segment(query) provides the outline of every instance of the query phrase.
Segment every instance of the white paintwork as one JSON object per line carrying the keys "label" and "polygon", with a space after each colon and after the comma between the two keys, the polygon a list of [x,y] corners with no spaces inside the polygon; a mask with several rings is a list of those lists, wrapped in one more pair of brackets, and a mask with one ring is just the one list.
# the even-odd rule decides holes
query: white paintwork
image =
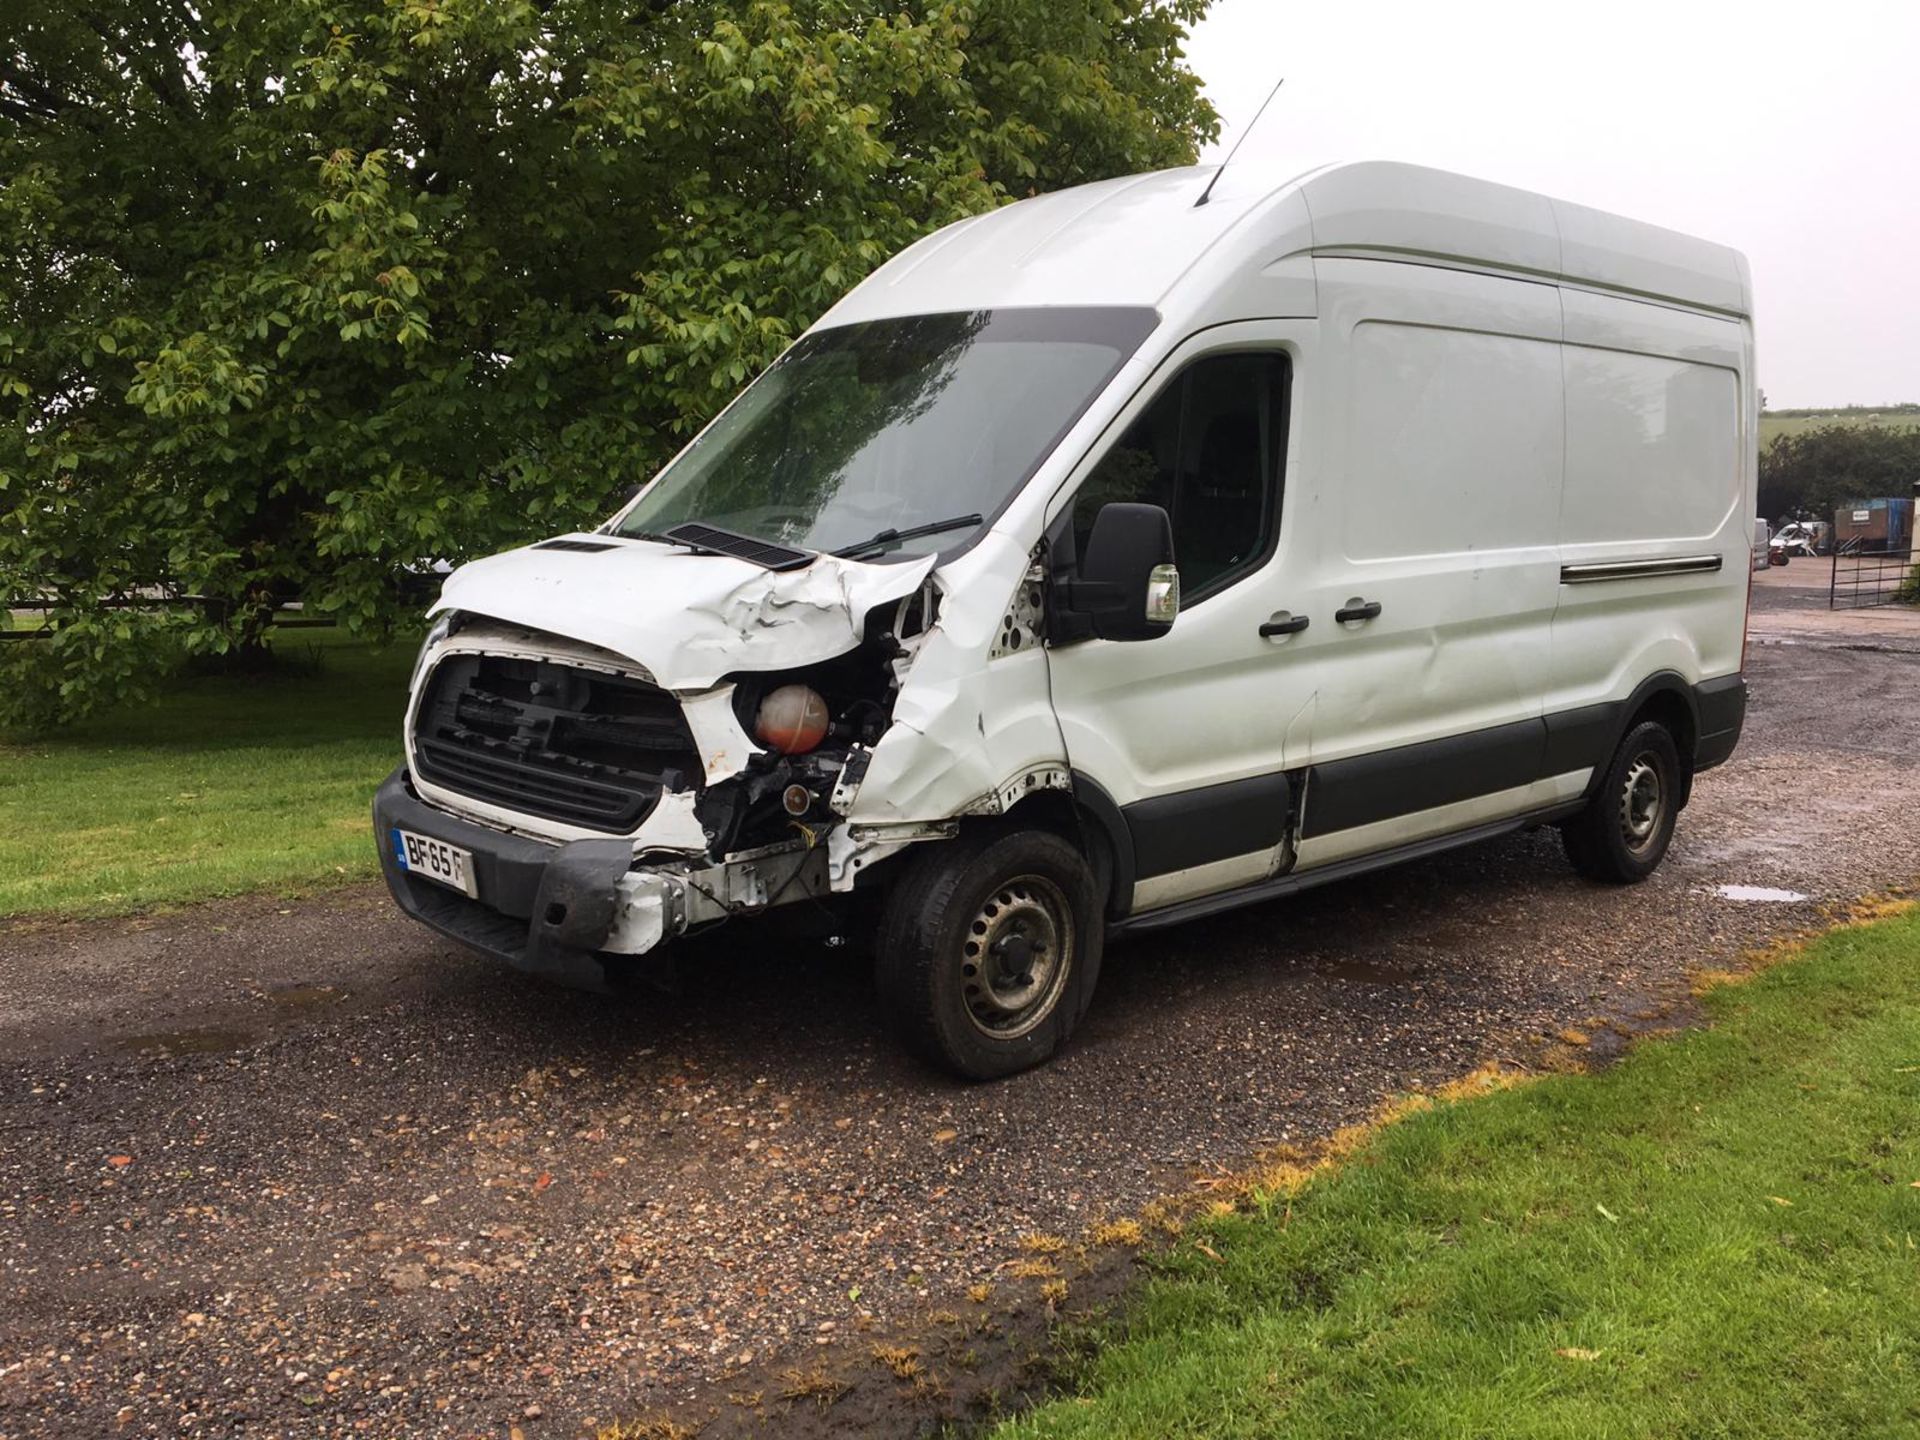
{"label": "white paintwork", "polygon": [[[1569,344],[1565,347],[1567,468],[1561,510],[1564,534],[1569,541],[1641,543],[1690,538],[1711,539],[1742,500],[1736,458],[1737,372],[1731,368]],[[1617,418],[1622,407],[1631,409],[1642,424],[1622,427]],[[1698,483],[1702,472],[1715,483]]]}
{"label": "white paintwork", "polygon": [[856,645],[868,609],[912,594],[933,566],[932,555],[885,566],[822,556],[803,569],[775,573],[741,560],[636,539],[573,535],[613,547],[593,553],[526,547],[465,565],[448,577],[433,613],[454,609],[568,637],[628,657],[665,689],[708,690],[727,672],[799,667],[841,654]]}
{"label": "white paintwork", "polygon": [[732,704],[736,685],[727,683],[706,691],[682,697],[682,709],[702,761],[706,783],[712,784],[739,773],[748,758],[761,750],[741,726]]}
{"label": "white paintwork", "polygon": [[[1314,678],[1299,662],[1300,646],[1313,639],[1313,629],[1278,642],[1258,640],[1257,627],[1279,609],[1301,610],[1305,595],[1284,554],[1289,528],[1283,523],[1282,553],[1276,563],[1207,599],[1184,606],[1166,639],[1143,643],[1092,642],[1050,651],[1053,704],[1073,768],[1096,779],[1119,804],[1284,769],[1283,725],[1273,723],[1310,698]],[[1195,358],[1235,347],[1285,350],[1302,376],[1311,370],[1312,323],[1269,321],[1211,328],[1176,351],[1161,368],[1163,375],[1183,370]],[[1158,383],[1142,387],[1115,421],[1112,433],[1123,431],[1161,392]],[[1104,446],[1091,449],[1053,505],[1056,514],[1104,452]],[[1287,486],[1301,474],[1299,453],[1289,446]]]}
{"label": "white paintwork", "polygon": [[679,912],[684,910],[685,886],[677,876],[669,876],[656,870],[631,871],[619,880],[614,923],[602,948],[617,954],[637,955],[651,951],[682,927],[676,924]]}
{"label": "white paintwork", "polygon": [[[1297,409],[1303,429],[1320,429],[1322,540],[1305,524],[1295,540],[1311,557],[1316,586],[1302,599],[1315,618],[1300,659],[1316,661],[1318,702],[1311,717],[1289,737],[1287,765],[1319,763],[1539,715],[1538,676],[1545,664],[1560,564],[1553,534],[1562,440],[1556,359],[1558,313],[1554,288],[1473,273],[1373,260],[1333,258],[1319,261],[1326,354],[1313,408]],[[1382,615],[1362,626],[1338,626],[1330,617],[1350,599],[1378,601]]]}
{"label": "white paintwork", "polygon": [[1144,912],[1160,908],[1179,900],[1220,893],[1271,878],[1278,871],[1284,852],[1280,847],[1251,853],[1138,880],[1133,894],[1133,909]]}
{"label": "white paintwork", "polygon": [[[822,317],[818,329],[892,316],[1029,304],[1151,305],[1173,320],[1172,306],[1200,309],[1222,289],[1236,302],[1266,266],[1297,253],[1365,255],[1529,277],[1744,316],[1752,314],[1745,259],[1732,249],[1651,225],[1469,177],[1396,162],[1362,162],[1314,170],[1277,186],[1253,173],[1228,171],[1204,208],[1192,208],[1214,171],[1202,166],[1116,180],[1038,197],[941,230],[890,260]],[[1285,313],[1234,304],[1238,318]]]}
{"label": "white paintwork", "polygon": [[[1280,185],[1231,169],[1196,210],[1211,169],[1172,170],[1040,197],[952,226],[903,251],[835,305],[819,328],[925,313],[1038,305],[1150,305],[1161,322],[977,543],[946,564],[821,561],[790,575],[632,540],[598,555],[524,549],[461,569],[439,605],[573,638],[639,668],[683,698],[712,783],[744,761],[742,736],[718,685],[729,672],[795,669],[853,648],[868,614],[931,581],[943,601],[938,625],[909,643],[891,725],[827,839],[832,888],[845,889],[860,868],[1079,771],[1120,803],[1429,740],[1625,696],[1657,669],[1694,681],[1738,671],[1756,485],[1751,283],[1737,251],[1539,195],[1408,165],[1370,163],[1317,169]],[[1000,627],[1045,528],[1128,422],[1192,359],[1234,347],[1282,350],[1294,367],[1283,521],[1267,565],[1182,613],[1164,641],[1006,650]],[[1294,862],[1302,869],[1523,813],[1579,791],[1581,773],[1300,843]],[[1141,905],[1165,904],[1272,874],[1288,860],[1284,848],[1209,864],[1141,886]],[[1562,586],[1562,564],[1722,553],[1722,573]],[[636,849],[699,847],[691,809],[664,803],[635,837]],[[430,793],[460,813],[559,840],[582,834]],[[1359,598],[1382,602],[1379,620],[1340,627],[1331,613]],[[1313,619],[1299,635],[1261,640],[1258,624],[1289,612]]]}

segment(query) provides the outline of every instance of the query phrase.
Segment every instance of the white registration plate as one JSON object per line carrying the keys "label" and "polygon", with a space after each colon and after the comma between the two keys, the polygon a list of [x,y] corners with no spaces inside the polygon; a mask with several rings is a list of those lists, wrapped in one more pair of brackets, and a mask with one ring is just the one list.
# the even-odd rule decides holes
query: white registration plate
{"label": "white registration plate", "polygon": [[478,897],[470,851],[437,839],[394,827],[389,832],[399,866],[408,872],[446,885],[471,897]]}

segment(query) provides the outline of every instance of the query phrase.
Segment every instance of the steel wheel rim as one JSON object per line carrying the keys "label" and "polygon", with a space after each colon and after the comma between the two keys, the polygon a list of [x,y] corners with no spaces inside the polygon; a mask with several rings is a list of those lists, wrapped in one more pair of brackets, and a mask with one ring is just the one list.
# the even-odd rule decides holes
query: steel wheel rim
{"label": "steel wheel rim", "polygon": [[1666,802],[1666,784],[1656,760],[1651,752],[1641,752],[1628,766],[1620,792],[1620,820],[1622,837],[1628,849],[1636,853],[1644,852],[1654,842],[1665,816]]}
{"label": "steel wheel rim", "polygon": [[959,957],[962,994],[970,1021],[982,1034],[997,1040],[1017,1039],[1044,1022],[1056,1007],[1071,968],[1076,938],[1071,909],[1060,887],[1044,877],[1025,875],[1006,881],[993,890],[970,923]]}

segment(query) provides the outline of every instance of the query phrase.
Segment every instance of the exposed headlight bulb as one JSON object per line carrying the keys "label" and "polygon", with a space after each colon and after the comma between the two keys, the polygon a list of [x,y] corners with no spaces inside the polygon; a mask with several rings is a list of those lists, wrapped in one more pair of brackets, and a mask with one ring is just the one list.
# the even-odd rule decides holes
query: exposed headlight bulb
{"label": "exposed headlight bulb", "polygon": [[757,739],[779,753],[790,755],[804,754],[816,748],[826,736],[830,721],[827,702],[817,691],[800,683],[779,686],[764,697],[757,712],[754,732]]}

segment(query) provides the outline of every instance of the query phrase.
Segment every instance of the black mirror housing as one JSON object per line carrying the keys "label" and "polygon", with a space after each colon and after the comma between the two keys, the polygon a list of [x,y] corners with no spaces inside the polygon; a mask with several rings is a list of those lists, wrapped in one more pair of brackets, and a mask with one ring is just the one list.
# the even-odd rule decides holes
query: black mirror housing
{"label": "black mirror housing", "polygon": [[1109,502],[1099,510],[1073,577],[1060,587],[1062,605],[1085,623],[1075,627],[1084,635],[1116,641],[1152,640],[1169,632],[1178,607],[1178,586],[1170,515],[1160,506],[1129,502]]}

